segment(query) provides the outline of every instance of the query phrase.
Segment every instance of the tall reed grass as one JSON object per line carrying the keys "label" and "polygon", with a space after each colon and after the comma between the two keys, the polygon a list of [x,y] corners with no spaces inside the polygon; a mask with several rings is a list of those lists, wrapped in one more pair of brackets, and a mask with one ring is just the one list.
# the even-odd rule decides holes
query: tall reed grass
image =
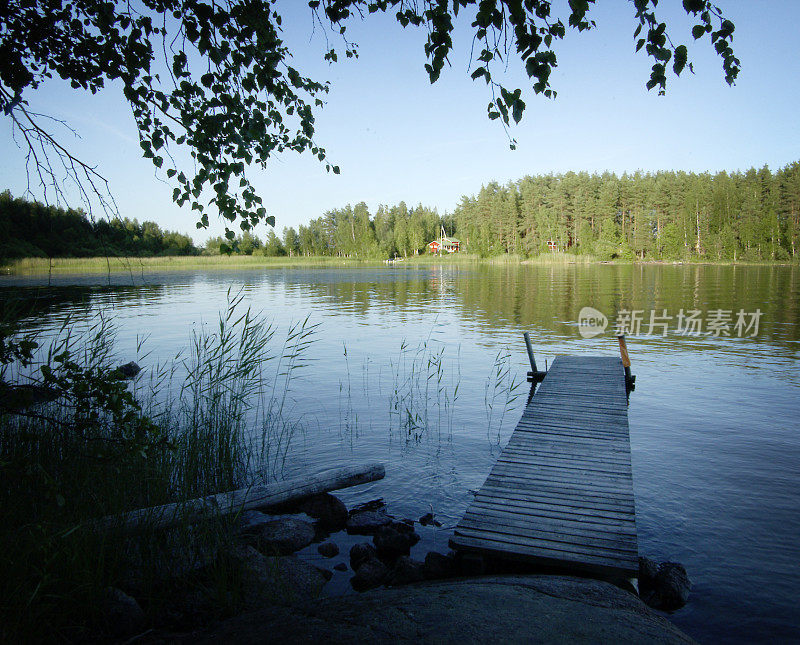
{"label": "tall reed grass", "polygon": [[[0,411],[0,635],[1,641],[77,639],[102,626],[102,599],[107,586],[123,586],[135,570],[136,583],[151,610],[157,612],[168,596],[160,581],[175,559],[184,563],[196,554],[214,552],[231,540],[230,522],[224,520],[159,534],[146,529],[131,536],[100,534],[87,528],[96,517],[246,486],[255,481],[278,478],[297,424],[286,419],[291,385],[304,364],[316,327],[307,319],[291,327],[280,342],[270,322],[246,308],[241,295],[231,294],[215,328],[194,333],[186,351],[144,373],[128,386],[139,404],[120,417],[85,402],[95,400],[95,391],[76,382],[75,391],[60,392],[55,399],[32,408]],[[86,380],[115,393],[113,380],[115,327],[109,320],[100,315],[83,330],[65,323],[33,366],[23,369],[10,363],[0,375],[6,383],[35,383],[43,365],[57,371],[60,358],[71,356],[94,380]],[[230,575],[215,578],[221,584],[231,584]],[[236,597],[227,590],[218,597]]]}

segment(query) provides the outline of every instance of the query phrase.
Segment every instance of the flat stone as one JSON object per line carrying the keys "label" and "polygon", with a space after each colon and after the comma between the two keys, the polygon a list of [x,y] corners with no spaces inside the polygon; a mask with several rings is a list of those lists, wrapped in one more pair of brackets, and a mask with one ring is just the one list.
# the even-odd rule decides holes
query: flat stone
{"label": "flat stone", "polygon": [[314,540],[315,534],[314,526],[310,523],[289,517],[270,521],[261,526],[258,530],[256,537],[258,548],[268,554],[287,555],[295,552],[310,544]]}
{"label": "flat stone", "polygon": [[225,621],[208,634],[196,636],[199,643],[261,643],[267,633],[272,641],[342,643],[365,642],[462,643],[586,643],[685,644],[694,642],[662,616],[651,610],[635,596],[607,582],[560,576],[507,576],[422,583],[391,589],[377,589],[362,594],[323,598],[299,607],[270,607]]}
{"label": "flat stone", "polygon": [[347,521],[346,526],[348,534],[367,535],[372,535],[381,527],[392,523],[392,518],[383,511],[362,511],[351,515]]}

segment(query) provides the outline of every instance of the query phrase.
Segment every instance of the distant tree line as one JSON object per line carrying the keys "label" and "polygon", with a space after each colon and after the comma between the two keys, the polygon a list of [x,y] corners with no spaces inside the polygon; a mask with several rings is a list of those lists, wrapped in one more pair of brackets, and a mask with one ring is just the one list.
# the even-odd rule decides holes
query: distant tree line
{"label": "distant tree line", "polygon": [[[800,161],[773,172],[767,167],[739,172],[697,173],[675,172],[604,174],[573,173],[528,176],[504,186],[492,181],[475,196],[464,196],[452,215],[441,216],[434,210],[421,205],[411,209],[403,202],[396,206],[379,206],[373,217],[364,203],[329,211],[297,229],[285,227],[280,238],[272,230],[264,243],[247,232],[237,239],[240,252],[270,255],[331,255],[360,258],[407,256],[423,253],[429,242],[440,237],[442,226],[448,235],[460,239],[464,251],[485,257],[513,254],[524,258],[563,251],[602,259],[780,261],[800,258]],[[206,248],[214,252],[226,240],[215,237]]]}
{"label": "distant tree line", "polygon": [[[264,241],[249,232],[236,236],[233,246],[235,252],[249,255],[282,256],[337,256],[350,258],[371,259],[399,256],[406,257],[423,253],[429,242],[440,237],[443,226],[448,234],[452,234],[455,226],[453,217],[439,215],[436,210],[419,205],[411,209],[402,201],[395,206],[380,205],[373,216],[364,202],[338,209],[329,210],[324,215],[298,227],[285,227],[280,237],[273,230],[269,231]],[[207,241],[205,253],[219,254],[222,246],[232,246],[225,237],[215,237]]]}
{"label": "distant tree line", "polygon": [[774,173],[766,167],[742,172],[695,173],[677,172],[606,174],[573,173],[527,177],[503,186],[493,182],[483,187],[477,196],[463,197],[454,214],[457,234],[471,252],[484,256],[503,254],[533,256],[552,251],[567,251],[606,259],[697,260],[796,260],[800,251],[800,162],[794,162]]}
{"label": "distant tree line", "polygon": [[98,220],[92,222],[82,210],[66,209],[13,197],[10,190],[0,193],[0,260],[28,257],[69,257],[194,255],[200,252],[194,245],[190,237],[181,233],[163,230],[155,222],[126,219]]}
{"label": "distant tree line", "polygon": [[[328,211],[305,225],[284,228],[280,236],[271,228],[263,240],[248,230],[232,241],[220,236],[208,240],[202,253],[219,254],[232,247],[235,254],[273,256],[334,256],[368,259],[424,254],[430,241],[440,238],[441,231],[460,240],[462,250],[483,257],[510,255],[533,257],[548,253],[567,252],[601,259],[783,261],[800,259],[800,161],[773,172],[766,167],[739,172],[697,173],[675,172],[606,174],[573,173],[528,176],[507,184],[487,183],[476,196],[464,196],[452,214],[440,215],[436,210],[420,205],[410,208],[403,201],[394,206],[380,205],[372,215],[364,202]],[[161,230],[156,223],[132,220],[90,221],[81,211],[65,210],[15,198],[7,191],[0,195],[0,257],[199,254],[187,235]]]}

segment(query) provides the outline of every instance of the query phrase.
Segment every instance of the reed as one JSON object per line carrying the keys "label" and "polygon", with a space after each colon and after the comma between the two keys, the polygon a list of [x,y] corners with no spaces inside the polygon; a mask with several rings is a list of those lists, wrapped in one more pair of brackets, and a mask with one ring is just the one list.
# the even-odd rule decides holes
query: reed
{"label": "reed", "polygon": [[[103,627],[102,598],[107,586],[123,586],[134,574],[149,612],[157,615],[170,600],[162,580],[175,562],[185,563],[225,549],[232,539],[232,524],[226,519],[168,532],[143,531],[129,537],[86,530],[92,519],[137,508],[179,501],[279,477],[293,436],[300,428],[297,422],[288,420],[289,389],[305,363],[316,327],[306,319],[290,328],[280,343],[269,321],[245,308],[242,295],[229,293],[228,303],[214,328],[194,333],[188,349],[154,368],[120,391],[113,379],[115,328],[103,314],[84,325],[66,322],[30,367],[7,362],[0,373],[6,383],[35,382],[43,367],[61,375],[66,359],[80,366],[86,376],[86,388],[75,378],[74,387],[49,403],[0,414],[0,577],[0,641],[73,639]],[[236,573],[214,557],[210,565],[216,598],[237,598]],[[114,400],[130,391],[134,402],[119,413],[102,393],[104,387]],[[235,610],[234,603],[213,610],[223,613]]]}

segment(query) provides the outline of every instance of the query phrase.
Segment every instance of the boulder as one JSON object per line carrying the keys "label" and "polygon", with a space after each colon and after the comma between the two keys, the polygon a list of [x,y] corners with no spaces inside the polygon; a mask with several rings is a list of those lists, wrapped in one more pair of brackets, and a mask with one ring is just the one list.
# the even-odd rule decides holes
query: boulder
{"label": "boulder", "polygon": [[392,523],[392,518],[381,509],[380,511],[363,511],[352,514],[346,522],[346,529],[349,534],[366,535],[373,535],[381,527]]}
{"label": "boulder", "polygon": [[355,574],[351,579],[351,585],[357,591],[365,591],[379,586],[384,583],[389,572],[387,567],[377,557],[371,557],[360,564]]}
{"label": "boulder", "polygon": [[322,493],[311,497],[301,502],[298,506],[299,510],[316,519],[322,529],[329,531],[337,531],[345,528],[348,518],[348,512],[346,507],[343,502],[333,495],[329,493]]}
{"label": "boulder", "polygon": [[424,572],[424,563],[413,559],[407,556],[400,556],[389,575],[388,583],[393,586],[397,586],[419,582],[425,579]]}
{"label": "boulder", "polygon": [[102,619],[105,627],[110,634],[118,638],[129,637],[142,632],[146,621],[145,614],[135,599],[116,587],[107,587],[102,602]]}
{"label": "boulder", "polygon": [[351,548],[349,553],[350,559],[350,566],[355,572],[363,562],[377,555],[374,547],[368,543],[360,543],[354,545]]}
{"label": "boulder", "polygon": [[639,585],[641,599],[652,607],[666,611],[674,611],[684,606],[688,600],[691,587],[691,582],[684,567],[680,563],[670,562],[657,563],[645,557],[640,557]]}
{"label": "boulder", "polygon": [[340,562],[335,565],[334,565],[333,569],[339,571],[343,572],[348,570],[347,564],[343,562]]}
{"label": "boulder", "polygon": [[242,584],[242,596],[245,600],[246,607],[251,608],[259,607],[266,603],[285,603],[302,602],[308,599],[317,597],[332,573],[309,564],[294,556],[266,556],[249,546],[236,546],[227,553],[240,568]]}
{"label": "boulder", "polygon": [[453,555],[446,555],[432,551],[425,556],[424,565],[424,574],[426,579],[440,579],[454,577],[457,573],[457,566]]}
{"label": "boulder", "polygon": [[119,366],[112,371],[113,375],[118,379],[122,380],[127,379],[131,379],[137,376],[142,369],[135,362],[131,361],[131,362]]}
{"label": "boulder", "polygon": [[317,551],[324,557],[331,558],[339,554],[340,550],[336,544],[332,542],[326,542],[317,546]]}
{"label": "boulder", "polygon": [[253,510],[248,510],[240,513],[237,519],[237,529],[240,534],[249,535],[254,535],[266,524],[273,520],[270,516],[259,511]]}
{"label": "boulder", "polygon": [[390,560],[410,553],[410,548],[419,541],[420,536],[412,530],[414,529],[403,522],[395,522],[378,528],[373,539],[378,555],[383,558]]}
{"label": "boulder", "polygon": [[315,538],[315,529],[311,523],[289,517],[268,521],[259,528],[256,534],[256,539],[259,549],[267,554],[287,555],[295,552],[310,544]]}
{"label": "boulder", "polygon": [[550,575],[528,575],[442,581],[320,599],[312,604],[289,607],[265,607],[215,625],[211,633],[192,634],[192,641],[212,645],[229,642],[238,644],[263,643],[266,635],[271,642],[346,643],[374,642],[439,643],[617,643],[649,645],[688,645],[694,642],[666,619],[649,608],[635,596],[607,582]]}

